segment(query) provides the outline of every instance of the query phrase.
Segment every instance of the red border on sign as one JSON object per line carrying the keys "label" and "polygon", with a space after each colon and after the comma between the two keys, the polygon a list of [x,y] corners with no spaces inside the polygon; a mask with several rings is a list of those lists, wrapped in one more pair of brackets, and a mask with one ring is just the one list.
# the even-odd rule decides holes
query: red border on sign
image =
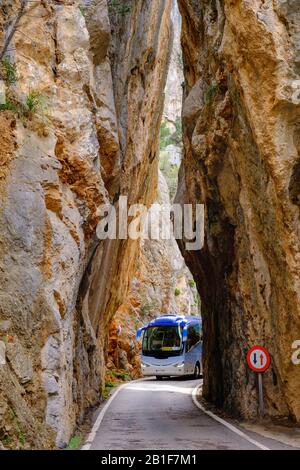
{"label": "red border on sign", "polygon": [[[248,350],[247,355],[247,359],[248,367],[253,371],[258,373],[262,372],[266,372],[269,368],[271,363],[271,358],[269,353],[267,349],[261,346],[257,345],[254,346]],[[250,360],[251,353],[255,350],[259,350],[265,353],[266,355],[267,361],[266,365],[262,368],[259,369],[252,365],[252,364]]]}

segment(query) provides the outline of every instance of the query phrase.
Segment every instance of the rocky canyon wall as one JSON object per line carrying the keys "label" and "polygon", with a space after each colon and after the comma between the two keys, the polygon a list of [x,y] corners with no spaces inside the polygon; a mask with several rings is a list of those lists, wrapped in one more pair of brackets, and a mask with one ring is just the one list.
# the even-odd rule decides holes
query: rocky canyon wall
{"label": "rocky canyon wall", "polygon": [[[82,420],[86,409],[99,401],[103,382],[105,341],[110,320],[126,295],[135,266],[138,243],[131,241],[99,241],[96,236],[96,228],[99,218],[97,209],[100,204],[111,202],[116,205],[120,195],[128,195],[129,203],[138,202],[149,204],[156,199],[157,167],[157,149],[171,33],[169,20],[171,4],[170,0],[120,2],[99,0],[29,2],[8,50],[6,64],[2,62],[1,85],[7,98],[1,102],[0,123],[2,143],[0,153],[0,216],[1,222],[0,245],[0,341],[5,350],[6,365],[0,365],[0,439],[7,448],[48,448],[55,444],[63,448],[67,444],[78,421]],[[4,44],[20,6],[20,1],[10,0],[0,4],[0,44]]]}
{"label": "rocky canyon wall", "polygon": [[181,36],[181,16],[178,7],[177,0],[173,0],[171,13],[172,29],[172,45],[168,70],[168,74],[166,86],[164,91],[165,97],[165,102],[161,128],[160,151],[160,168],[167,182],[172,202],[176,193],[178,180],[178,172],[182,156],[182,131],[181,118],[183,91],[183,67],[182,52],[180,40]]}
{"label": "rocky canyon wall", "polygon": [[165,89],[165,100],[163,116],[163,120],[167,122],[171,126],[175,124],[177,119],[181,118],[182,102],[182,97],[183,91],[182,87],[184,78],[183,75],[183,65],[181,43],[181,17],[178,6],[177,0],[173,0],[171,13],[172,29],[172,46],[169,64],[167,81]]}
{"label": "rocky canyon wall", "polygon": [[185,78],[183,115],[185,156],[180,172],[180,182],[177,197],[181,202],[201,202],[205,204],[205,245],[200,252],[185,252],[185,258],[197,282],[201,295],[205,346],[204,394],[207,399],[237,415],[249,418],[257,416],[257,401],[255,377],[247,368],[245,358],[247,349],[254,344],[262,344],[268,348],[272,356],[271,368],[265,375],[264,383],[267,415],[276,418],[288,418],[300,423],[300,370],[291,361],[292,343],[300,337],[300,252],[299,235],[300,231],[299,194],[300,188],[299,157],[299,91],[300,5],[297,0],[252,1],[240,0],[179,0],[183,23],[182,40]]}
{"label": "rocky canyon wall", "polygon": [[[110,328],[108,355],[108,374],[113,370],[125,373],[134,378],[141,376],[140,353],[140,342],[136,340],[136,333],[137,329],[147,324],[159,315],[167,314],[200,315],[200,303],[195,283],[190,272],[187,267],[173,235],[169,240],[141,240],[136,271],[132,279],[128,295],[114,316]],[[169,188],[163,174],[159,171],[158,186],[158,197],[156,203],[166,205],[170,204]],[[151,220],[151,230],[155,230],[154,225],[159,225],[161,230],[163,225],[168,223],[168,214],[164,213],[160,220]]]}
{"label": "rocky canyon wall", "polygon": [[[110,325],[110,329],[107,359],[107,383],[120,375],[135,378],[141,375],[140,357],[140,342],[136,341],[136,330],[161,314],[171,313],[199,315],[200,304],[196,286],[191,274],[187,268],[174,237],[169,240],[142,240],[139,247],[137,258],[136,271],[130,281],[130,289],[126,298],[117,310]],[[181,18],[176,0],[172,0],[171,17],[171,47],[168,59],[168,72],[166,85],[164,91],[164,102],[161,131],[160,148],[160,167],[156,199],[155,203],[169,205],[176,191],[179,165],[181,160],[182,146],[181,120],[182,98],[183,67],[180,41],[181,25]],[[151,220],[151,230],[155,230],[154,226],[159,225],[160,229],[169,222],[167,214],[162,214],[162,220]],[[164,129],[168,131],[167,139],[163,137]],[[155,168],[155,180],[157,173],[157,168]]]}

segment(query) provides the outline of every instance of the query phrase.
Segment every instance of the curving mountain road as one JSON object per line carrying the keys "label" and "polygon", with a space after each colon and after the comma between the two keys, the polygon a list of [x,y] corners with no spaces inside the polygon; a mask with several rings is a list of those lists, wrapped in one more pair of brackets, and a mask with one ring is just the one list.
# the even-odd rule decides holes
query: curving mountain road
{"label": "curving mountain road", "polygon": [[92,432],[89,437],[84,449],[99,450],[228,450],[288,449],[292,448],[273,440],[265,438],[256,434],[235,428],[240,435],[218,422],[196,406],[192,396],[193,391],[202,381],[186,380],[181,378],[159,382],[154,379],[132,382],[120,388],[100,412]]}

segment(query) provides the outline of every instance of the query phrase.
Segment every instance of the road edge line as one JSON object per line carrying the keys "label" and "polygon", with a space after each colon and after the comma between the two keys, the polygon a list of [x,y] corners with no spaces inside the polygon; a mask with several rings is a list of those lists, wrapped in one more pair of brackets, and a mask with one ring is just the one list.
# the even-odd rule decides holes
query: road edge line
{"label": "road edge line", "polygon": [[100,427],[106,412],[109,407],[120,391],[124,389],[127,385],[131,383],[143,381],[145,379],[136,379],[138,380],[133,380],[124,384],[122,384],[115,389],[113,393],[108,400],[104,405],[99,414],[92,428],[92,429],[87,438],[84,445],[82,446],[80,450],[90,450],[97,433]]}
{"label": "road edge line", "polygon": [[233,425],[229,423],[212,412],[208,410],[205,409],[199,402],[197,398],[197,394],[199,389],[202,388],[202,384],[200,384],[193,389],[192,396],[193,401],[196,406],[203,412],[236,434],[243,438],[257,447],[262,450],[270,450],[270,449],[257,441],[248,436],[242,431]]}

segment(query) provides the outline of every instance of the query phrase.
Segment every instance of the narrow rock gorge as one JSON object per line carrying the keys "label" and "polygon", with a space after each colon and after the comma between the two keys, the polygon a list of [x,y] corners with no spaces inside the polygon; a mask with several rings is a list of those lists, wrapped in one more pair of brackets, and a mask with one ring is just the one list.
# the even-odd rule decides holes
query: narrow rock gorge
{"label": "narrow rock gorge", "polygon": [[[137,329],[146,325],[159,315],[168,314],[200,315],[200,301],[194,280],[184,261],[174,236],[169,240],[142,240],[137,256],[137,269],[131,281],[129,292],[125,299],[116,312],[110,326],[107,356],[108,379],[126,375],[132,378],[137,378],[141,376],[140,351],[140,342],[136,340],[136,333]],[[170,197],[169,188],[163,174],[159,171],[158,188],[159,197],[155,202],[161,204],[170,204]],[[159,223],[160,227],[168,222],[165,215]]]}
{"label": "narrow rock gorge", "polygon": [[[87,412],[105,397],[105,370],[121,370],[127,378],[140,376],[139,348],[134,331],[159,313],[200,313],[200,292],[204,334],[204,398],[239,418],[250,419],[257,417],[256,377],[246,367],[245,355],[249,347],[260,342],[271,351],[272,364],[264,379],[266,411],[268,417],[300,423],[300,370],[291,361],[292,343],[300,338],[300,155],[299,100],[300,86],[300,3],[296,0],[178,0],[181,19],[174,0],[2,0],[0,6],[0,222],[0,447],[19,449],[65,448]],[[99,240],[96,230],[100,219],[99,206],[111,204],[118,210],[120,196],[128,196],[128,205],[175,202],[205,204],[205,242],[201,251],[186,251],[184,243],[171,241]]]}
{"label": "narrow rock gorge", "polygon": [[300,421],[300,370],[291,362],[292,343],[300,337],[299,295],[300,291],[299,200],[299,65],[300,4],[297,0],[251,1],[238,0],[206,1],[179,0],[183,23],[182,40],[185,79],[183,117],[185,155],[181,170],[177,200],[183,202],[197,201],[205,204],[205,245],[200,252],[185,252],[186,260],[196,280],[201,294],[204,325],[204,395],[209,400],[238,416],[253,418],[257,414],[255,376],[246,368],[245,353],[252,344],[264,344],[272,354],[271,370],[265,376],[266,409],[269,416]]}
{"label": "narrow rock gorge", "polygon": [[[107,353],[107,377],[109,382],[117,376],[129,376],[133,378],[139,377],[141,372],[140,361],[140,344],[136,339],[136,330],[161,314],[173,313],[191,315],[200,315],[200,301],[195,282],[182,257],[174,236],[169,240],[142,240],[136,255],[136,271],[130,282],[129,292],[116,312],[110,325],[109,338]],[[168,63],[167,81],[164,91],[164,105],[161,126],[158,183],[155,204],[170,205],[176,192],[179,168],[182,156],[182,138],[181,121],[183,68],[180,39],[181,35],[181,18],[176,0],[172,0],[171,17],[170,56]],[[163,225],[168,223],[168,214],[163,214],[162,219],[158,221],[151,219],[150,232],[158,224],[160,231]]]}

